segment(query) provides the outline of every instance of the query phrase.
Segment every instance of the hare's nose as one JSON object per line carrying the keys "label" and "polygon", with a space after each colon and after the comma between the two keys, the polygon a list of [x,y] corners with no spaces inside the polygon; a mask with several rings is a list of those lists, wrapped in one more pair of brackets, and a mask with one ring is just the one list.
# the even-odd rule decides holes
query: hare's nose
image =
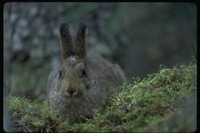
{"label": "hare's nose", "polygon": [[68,95],[73,96],[77,94],[77,93],[76,89],[75,89],[71,87],[70,86],[67,90]]}

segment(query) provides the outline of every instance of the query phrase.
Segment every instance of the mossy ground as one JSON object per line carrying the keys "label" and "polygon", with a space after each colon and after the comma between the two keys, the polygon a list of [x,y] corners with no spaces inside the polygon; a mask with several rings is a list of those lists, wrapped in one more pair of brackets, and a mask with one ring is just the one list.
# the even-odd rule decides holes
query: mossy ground
{"label": "mossy ground", "polygon": [[95,114],[92,119],[85,118],[85,122],[72,124],[68,124],[68,120],[62,120],[57,114],[57,112],[50,107],[47,102],[39,103],[33,102],[25,98],[20,98],[13,96],[8,96],[8,105],[12,118],[12,131],[24,131],[47,132],[51,132],[55,131],[60,132],[98,132],[139,132],[160,131],[158,132],[170,131],[177,132],[188,131],[192,132],[196,130],[196,93],[197,87],[196,83],[197,73],[196,69],[197,69],[196,63],[191,63],[188,65],[182,65],[179,67],[167,68],[161,65],[160,71],[156,73],[148,75],[145,79],[141,79],[138,77],[133,79],[133,83],[129,85],[125,84],[121,86],[122,92],[117,95],[110,98],[104,109],[98,109],[94,110]]}

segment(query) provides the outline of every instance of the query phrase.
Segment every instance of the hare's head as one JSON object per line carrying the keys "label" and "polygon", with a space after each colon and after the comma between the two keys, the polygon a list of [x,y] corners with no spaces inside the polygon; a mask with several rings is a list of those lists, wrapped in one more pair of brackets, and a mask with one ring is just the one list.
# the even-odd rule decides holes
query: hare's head
{"label": "hare's head", "polygon": [[75,100],[79,99],[84,96],[84,92],[88,90],[90,86],[89,83],[89,71],[90,71],[87,65],[86,41],[86,26],[84,22],[80,22],[78,26],[78,28],[74,43],[73,44],[72,38],[69,31],[69,27],[67,23],[61,23],[60,26],[60,39],[62,58],[62,65],[60,69],[59,70],[58,79],[58,83],[61,93],[62,96],[68,100]]}

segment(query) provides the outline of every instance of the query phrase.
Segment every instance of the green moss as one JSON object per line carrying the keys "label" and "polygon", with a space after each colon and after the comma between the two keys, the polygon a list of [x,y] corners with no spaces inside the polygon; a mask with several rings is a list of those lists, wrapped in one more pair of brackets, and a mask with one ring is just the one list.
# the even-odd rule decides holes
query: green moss
{"label": "green moss", "polygon": [[54,125],[57,125],[62,122],[61,118],[57,115],[57,111],[53,110],[48,104],[46,101],[42,103],[38,103],[32,102],[26,98],[19,98],[14,96],[10,96],[8,97],[9,101],[9,104],[8,109],[11,111],[14,122],[13,121],[14,125],[12,126],[16,127],[16,128],[12,130],[21,131],[51,131],[55,130],[53,129]]}
{"label": "green moss", "polygon": [[[133,83],[129,85],[125,84],[121,86],[122,92],[110,98],[107,103],[104,109],[94,109],[95,113],[93,119],[88,119],[83,123],[68,124],[68,120],[62,120],[57,114],[57,112],[50,107],[47,102],[39,103],[32,102],[26,98],[20,98],[12,96],[9,97],[9,107],[15,124],[13,126],[15,131],[46,131],[50,132],[54,131],[61,132],[95,132],[99,131],[122,132],[154,131],[191,131],[195,130],[195,126],[191,127],[191,125],[195,125],[195,121],[196,116],[193,109],[188,111],[186,111],[192,107],[196,107],[196,105],[186,104],[186,101],[195,97],[196,95],[196,78],[197,74],[196,69],[197,65],[193,62],[187,66],[183,65],[179,67],[173,67],[172,69],[161,66],[159,73],[149,74],[145,79],[140,79],[139,77],[133,78]],[[197,102],[194,99],[192,103]],[[182,105],[188,105],[186,107]]]}

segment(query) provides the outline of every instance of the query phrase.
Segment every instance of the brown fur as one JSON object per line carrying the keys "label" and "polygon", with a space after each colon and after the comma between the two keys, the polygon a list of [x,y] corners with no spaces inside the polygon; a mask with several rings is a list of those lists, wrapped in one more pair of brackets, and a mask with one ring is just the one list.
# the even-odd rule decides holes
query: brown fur
{"label": "brown fur", "polygon": [[71,37],[69,33],[69,28],[67,23],[63,23],[60,25],[61,47],[66,49],[61,49],[63,62],[62,66],[57,68],[53,69],[49,77],[47,88],[47,98],[49,102],[54,109],[59,109],[59,114],[64,118],[68,117],[71,123],[80,122],[83,118],[92,116],[94,108],[98,108],[104,105],[111,94],[117,94],[120,90],[119,85],[123,84],[126,80],[124,73],[121,69],[117,64],[113,64],[102,57],[94,53],[86,51],[86,26],[84,22],[80,22],[79,25],[75,41],[74,46],[73,45]]}

